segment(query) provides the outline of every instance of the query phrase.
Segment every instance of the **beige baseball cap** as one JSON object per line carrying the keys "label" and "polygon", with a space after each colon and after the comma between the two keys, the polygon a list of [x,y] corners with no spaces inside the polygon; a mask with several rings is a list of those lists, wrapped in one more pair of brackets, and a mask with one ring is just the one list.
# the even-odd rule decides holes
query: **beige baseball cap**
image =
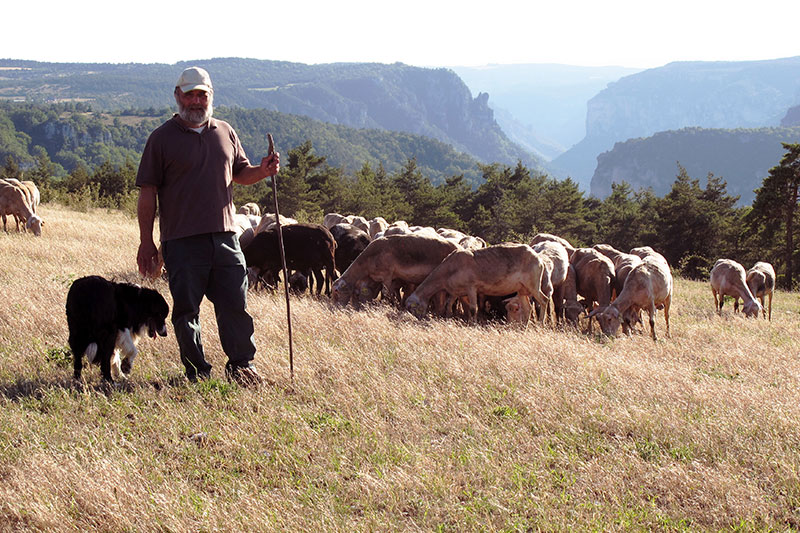
{"label": "beige baseball cap", "polygon": [[191,67],[184,70],[176,83],[176,87],[178,87],[185,93],[194,90],[202,90],[208,92],[213,92],[213,86],[209,75],[207,71],[198,67]]}

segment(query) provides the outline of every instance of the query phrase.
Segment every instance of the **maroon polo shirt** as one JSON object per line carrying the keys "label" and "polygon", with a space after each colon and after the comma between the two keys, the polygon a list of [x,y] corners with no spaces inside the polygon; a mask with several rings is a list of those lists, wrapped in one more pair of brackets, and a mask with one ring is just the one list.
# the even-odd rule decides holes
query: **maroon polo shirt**
{"label": "maroon polo shirt", "polygon": [[200,234],[225,231],[235,231],[233,197],[233,177],[250,164],[233,128],[226,122],[212,118],[202,132],[198,133],[184,126],[176,115],[153,131],[149,137],[142,155],[136,179],[136,186],[152,185],[157,187],[160,227],[160,241],[165,241]]}

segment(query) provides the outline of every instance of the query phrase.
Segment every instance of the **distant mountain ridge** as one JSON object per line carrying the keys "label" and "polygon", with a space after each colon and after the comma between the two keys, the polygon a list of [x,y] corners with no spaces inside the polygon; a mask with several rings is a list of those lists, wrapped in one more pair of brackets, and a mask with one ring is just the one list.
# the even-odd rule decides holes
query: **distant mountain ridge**
{"label": "distant mountain ridge", "polygon": [[800,103],[800,57],[763,61],[725,62],[677,62],[624,77],[599,93],[589,101],[586,120],[586,138],[552,162],[579,183],[587,185],[597,165],[597,156],[613,148],[615,143],[652,135],[659,132],[691,127],[714,128],[750,128],[778,126],[789,108]]}
{"label": "distant mountain ridge", "polygon": [[527,64],[497,65],[493,64],[477,67],[450,66],[464,81],[474,94],[482,92],[489,94],[489,106],[496,111],[495,117],[502,128],[514,141],[531,150],[535,150],[549,161],[581,140],[586,135],[586,107],[588,100],[611,83],[643,69],[612,66],[594,67],[554,64]]}
{"label": "distant mountain ridge", "polygon": [[258,108],[305,116],[325,122],[359,128],[373,128],[427,136],[450,145],[484,162],[497,162],[512,165],[519,161],[534,169],[543,170],[544,166],[539,158],[508,139],[495,120],[484,93],[473,98],[468,88],[453,71],[445,69],[426,69],[399,64],[345,63],[317,65],[235,58],[182,61],[174,65],[156,64],[78,64],[46,63],[5,59],[0,61],[0,98],[45,102],[69,100],[89,101],[94,109],[107,110],[161,108],[174,106],[171,88],[182,69],[193,65],[202,66],[210,72],[215,85],[215,104],[229,107]]}

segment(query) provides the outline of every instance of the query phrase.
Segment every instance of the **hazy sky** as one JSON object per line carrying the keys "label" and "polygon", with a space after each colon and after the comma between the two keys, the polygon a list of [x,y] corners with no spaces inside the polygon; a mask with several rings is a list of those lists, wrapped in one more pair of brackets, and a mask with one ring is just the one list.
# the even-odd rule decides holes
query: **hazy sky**
{"label": "hazy sky", "polygon": [[21,0],[5,3],[0,38],[0,58],[63,62],[164,63],[218,57],[242,57],[310,63],[345,62],[399,62],[419,66],[476,66],[493,63],[551,63],[653,67],[679,60],[745,60],[800,56],[800,0],[608,0],[604,2],[596,0],[482,0],[388,0],[289,0],[284,2],[144,0],[120,3],[95,0],[64,2]]}

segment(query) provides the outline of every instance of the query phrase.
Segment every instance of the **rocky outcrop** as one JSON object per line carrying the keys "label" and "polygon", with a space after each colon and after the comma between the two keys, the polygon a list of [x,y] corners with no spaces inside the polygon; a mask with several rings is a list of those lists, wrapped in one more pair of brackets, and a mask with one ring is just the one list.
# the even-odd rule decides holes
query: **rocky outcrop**
{"label": "rocky outcrop", "polygon": [[598,155],[612,148],[615,143],[652,135],[661,131],[676,130],[687,127],[720,128],[749,128],[778,125],[787,108],[796,104],[800,93],[800,57],[766,61],[732,62],[678,62],[625,77],[599,93],[587,103],[586,138],[553,162],[580,182],[588,179],[593,173]]}
{"label": "rocky outcrop", "polygon": [[749,205],[754,197],[754,190],[760,186],[769,169],[778,164],[785,151],[781,142],[796,142],[800,135],[800,127],[790,128],[718,129],[688,128],[675,131],[661,132],[647,138],[638,138],[615,144],[612,150],[600,154],[597,159],[597,166],[591,181],[591,195],[601,199],[611,194],[611,183],[627,182],[636,190],[651,188],[657,196],[662,196],[669,192],[678,174],[678,164],[684,167],[692,178],[701,180],[711,173],[727,181],[729,194],[740,196],[740,205]]}
{"label": "rocky outcrop", "polygon": [[789,109],[784,117],[781,121],[781,126],[785,127],[789,127],[800,126],[800,105],[793,107]]}

